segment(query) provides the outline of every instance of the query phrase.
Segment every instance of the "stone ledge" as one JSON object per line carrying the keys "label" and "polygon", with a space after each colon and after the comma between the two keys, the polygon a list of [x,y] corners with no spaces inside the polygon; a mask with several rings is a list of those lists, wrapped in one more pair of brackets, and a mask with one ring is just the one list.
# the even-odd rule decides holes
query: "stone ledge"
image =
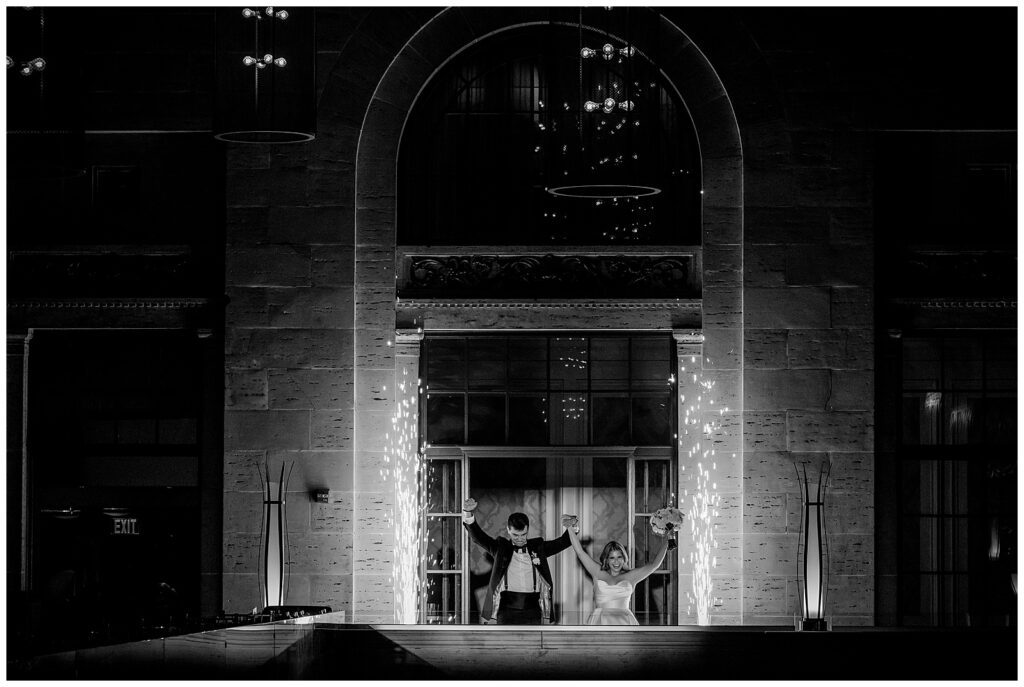
{"label": "stone ledge", "polygon": [[670,299],[666,300],[656,299],[620,300],[564,299],[509,300],[495,299],[482,300],[478,299],[404,299],[398,298],[397,308],[478,308],[489,309],[500,308],[517,309],[526,308],[530,309],[541,308],[576,308],[581,307],[615,309],[638,309],[659,308],[682,309],[701,309],[700,299]]}

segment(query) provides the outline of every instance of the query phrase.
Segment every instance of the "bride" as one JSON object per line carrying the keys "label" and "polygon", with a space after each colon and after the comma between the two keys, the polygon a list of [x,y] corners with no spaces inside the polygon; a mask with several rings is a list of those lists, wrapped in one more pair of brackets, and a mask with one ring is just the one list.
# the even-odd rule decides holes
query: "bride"
{"label": "bride", "polygon": [[635,586],[658,569],[665,557],[674,531],[667,532],[652,560],[642,567],[630,569],[625,548],[618,542],[612,539],[605,546],[597,562],[583,549],[578,536],[578,526],[573,523],[568,529],[571,544],[583,566],[594,581],[594,610],[587,621],[587,625],[640,625],[628,606]]}

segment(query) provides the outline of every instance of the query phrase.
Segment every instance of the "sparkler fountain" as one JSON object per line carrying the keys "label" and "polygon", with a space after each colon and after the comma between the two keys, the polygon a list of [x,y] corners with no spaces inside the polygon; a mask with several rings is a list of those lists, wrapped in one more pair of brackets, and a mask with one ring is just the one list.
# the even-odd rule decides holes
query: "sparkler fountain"
{"label": "sparkler fountain", "polygon": [[394,490],[395,503],[390,524],[395,537],[392,581],[395,592],[395,622],[403,624],[416,624],[420,584],[421,499],[423,460],[418,443],[419,367],[419,343],[422,338],[422,331],[398,332],[396,339],[396,363],[395,413],[392,418],[390,431],[386,434],[384,464],[381,473],[383,484],[391,486]]}
{"label": "sparkler fountain", "polygon": [[678,439],[681,473],[685,474],[688,466],[695,469],[683,490],[682,506],[687,512],[691,537],[690,563],[692,567],[692,588],[687,593],[690,613],[696,612],[698,625],[709,626],[711,610],[716,603],[712,573],[717,566],[717,541],[715,533],[721,500],[717,483],[717,458],[713,440],[722,430],[721,422],[711,414],[716,410],[719,417],[728,411],[727,407],[715,408],[714,389],[716,382],[706,377],[703,370],[702,334],[698,332],[676,332],[679,370],[678,391],[678,405],[680,412]]}

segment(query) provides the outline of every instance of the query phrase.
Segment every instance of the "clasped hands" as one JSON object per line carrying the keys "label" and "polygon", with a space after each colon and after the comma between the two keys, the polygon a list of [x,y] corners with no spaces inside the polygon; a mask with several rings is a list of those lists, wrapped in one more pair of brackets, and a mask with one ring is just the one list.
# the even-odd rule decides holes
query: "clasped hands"
{"label": "clasped hands", "polygon": [[[579,523],[579,519],[577,515],[563,514],[561,518],[561,526],[566,529],[572,528],[577,535],[580,530]],[[463,507],[463,511],[468,514],[472,514],[478,505],[477,501],[473,498],[469,498],[464,501]]]}
{"label": "clasped hands", "polygon": [[562,514],[561,523],[562,527],[568,530],[571,528],[577,535],[580,532],[579,519],[577,515]]}

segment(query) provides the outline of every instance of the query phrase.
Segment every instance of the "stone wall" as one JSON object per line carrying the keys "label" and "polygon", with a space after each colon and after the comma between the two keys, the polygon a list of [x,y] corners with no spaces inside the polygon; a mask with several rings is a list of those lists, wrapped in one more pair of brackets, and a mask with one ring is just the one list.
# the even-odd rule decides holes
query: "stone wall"
{"label": "stone wall", "polygon": [[[347,94],[320,105],[317,138],[312,143],[282,146],[228,144],[226,239],[225,429],[224,530],[224,607],[227,612],[246,612],[260,604],[257,568],[262,499],[257,466],[267,464],[274,473],[284,464],[292,468],[288,489],[287,524],[291,558],[287,603],[325,605],[351,614],[353,587],[353,525],[357,503],[353,471],[354,425],[354,165],[360,125],[372,85],[365,83],[388,62],[381,50],[354,50],[372,64],[333,70],[369,10],[340,8],[318,11],[317,46],[318,93]],[[329,489],[329,503],[312,503],[312,489]]]}
{"label": "stone wall", "polygon": [[[387,432],[396,409],[394,242],[395,162],[402,123],[420,87],[440,64],[467,44],[508,26],[547,19],[548,13],[524,8],[458,9],[345,9],[318,10],[318,135],[314,142],[297,146],[228,146],[227,286],[224,574],[225,610],[246,611],[258,604],[256,570],[259,500],[256,463],[294,463],[288,508],[292,555],[290,603],[327,604],[361,622],[389,622],[395,617],[392,556],[396,493],[384,480]],[[862,139],[846,130],[846,102],[827,107],[782,78],[794,70],[782,58],[815,62],[815,55],[762,54],[728,11],[675,9],[650,26],[671,45],[667,65],[696,123],[704,160],[703,367],[730,409],[715,444],[734,455],[721,469],[722,499],[716,623],[790,623],[795,609],[797,494],[792,461],[830,457],[834,460],[835,607],[847,624],[872,621],[871,531],[871,482],[872,380],[870,194]],[[329,504],[310,503],[312,488],[330,489]]]}
{"label": "stone wall", "polygon": [[764,51],[765,78],[778,86],[771,99],[778,104],[772,116],[745,127],[750,111],[738,106],[744,141],[746,171],[744,265],[744,403],[745,407],[744,530],[745,623],[787,624],[801,612],[797,580],[798,544],[802,500],[795,466],[805,464],[814,476],[822,464],[832,464],[826,507],[831,579],[826,611],[836,625],[871,625],[874,617],[874,390],[873,259],[871,159],[858,105],[859,85],[810,51],[788,47]]}

